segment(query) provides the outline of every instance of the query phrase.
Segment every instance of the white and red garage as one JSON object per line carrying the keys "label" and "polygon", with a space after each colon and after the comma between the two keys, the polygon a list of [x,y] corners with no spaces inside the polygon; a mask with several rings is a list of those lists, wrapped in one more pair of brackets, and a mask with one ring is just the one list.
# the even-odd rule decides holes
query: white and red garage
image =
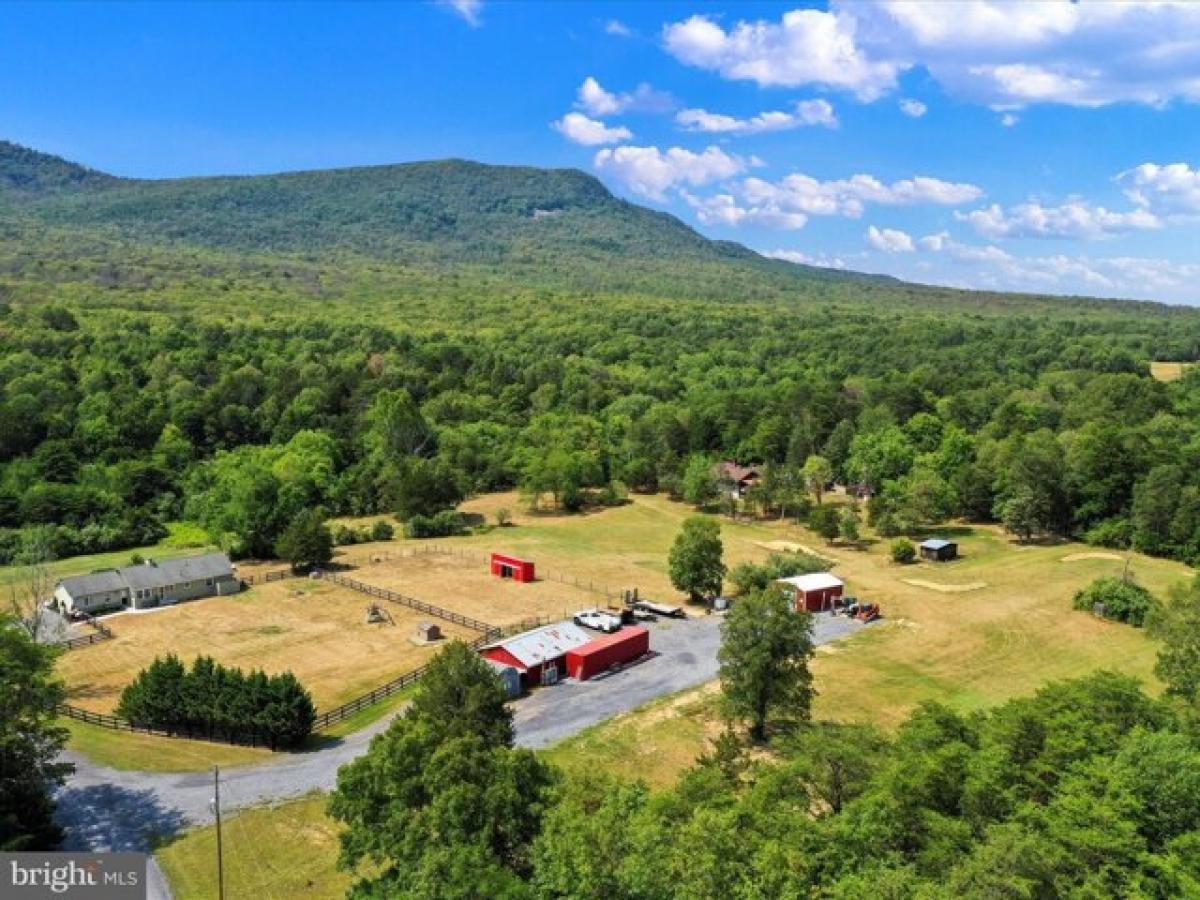
{"label": "white and red garage", "polygon": [[835,609],[844,594],[845,585],[842,580],[827,572],[801,575],[778,579],[775,582],[789,595],[793,602],[796,611],[818,612]]}

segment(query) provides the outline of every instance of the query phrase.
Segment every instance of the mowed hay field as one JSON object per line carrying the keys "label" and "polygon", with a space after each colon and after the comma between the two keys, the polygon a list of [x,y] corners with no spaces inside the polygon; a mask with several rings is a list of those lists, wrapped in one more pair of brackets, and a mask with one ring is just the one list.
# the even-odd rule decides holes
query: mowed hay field
{"label": "mowed hay field", "polygon": [[410,641],[420,621],[436,621],[448,638],[476,639],[478,633],[388,602],[379,604],[394,618],[395,626],[365,623],[369,597],[328,583],[296,578],[256,586],[237,595],[199,600],[148,612],[118,614],[105,618],[116,638],[62,654],[56,666],[68,685],[68,702],[98,712],[112,712],[124,687],[158,655],[174,652],[187,663],[204,653],[223,663],[275,673],[291,669],[312,694],[318,709],[329,709],[427,662],[440,645],[419,646]]}

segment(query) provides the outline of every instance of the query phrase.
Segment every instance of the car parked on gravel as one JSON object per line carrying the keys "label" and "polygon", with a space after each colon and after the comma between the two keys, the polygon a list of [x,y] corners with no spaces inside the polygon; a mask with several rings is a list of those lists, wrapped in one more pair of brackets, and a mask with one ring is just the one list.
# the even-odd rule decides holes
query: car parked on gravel
{"label": "car parked on gravel", "polygon": [[605,633],[613,633],[619,630],[623,624],[620,616],[594,609],[577,611],[573,618],[574,624],[601,631]]}

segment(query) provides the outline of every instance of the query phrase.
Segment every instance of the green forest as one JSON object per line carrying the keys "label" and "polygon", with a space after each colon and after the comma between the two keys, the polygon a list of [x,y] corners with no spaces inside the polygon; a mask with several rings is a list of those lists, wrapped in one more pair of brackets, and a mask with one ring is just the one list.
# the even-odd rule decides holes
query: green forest
{"label": "green forest", "polygon": [[618,200],[582,172],[491,167],[456,161],[273,176],[143,181],[115,178],[10,144],[0,144],[0,559],[16,562],[43,547],[57,557],[153,543],[171,520],[192,520],[237,556],[272,556],[280,535],[302,511],[432,517],[473,492],[516,486],[570,510],[628,490],[688,492],[688,476],[723,458],[766,465],[769,476],[751,503],[780,512],[803,507],[805,464],[821,456],[837,479],[871,490],[870,521],[883,533],[902,533],[953,517],[1002,521],[1022,538],[1056,533],[1194,562],[1200,557],[1200,370],[1167,384],[1150,377],[1150,361],[1200,359],[1200,313],[1155,304],[961,292],[794,266],[703,238],[671,217]]}

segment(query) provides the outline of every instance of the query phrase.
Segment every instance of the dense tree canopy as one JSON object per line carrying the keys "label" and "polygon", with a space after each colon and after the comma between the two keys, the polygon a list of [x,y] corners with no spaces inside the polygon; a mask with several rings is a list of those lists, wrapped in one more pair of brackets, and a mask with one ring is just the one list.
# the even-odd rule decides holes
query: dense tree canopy
{"label": "dense tree canopy", "polygon": [[53,677],[54,650],[36,643],[25,630],[6,615],[0,615],[0,852],[55,849],[63,834],[53,819],[55,805],[50,794],[73,768],[69,764],[59,761],[58,756],[66,743],[67,733],[56,721],[56,709],[66,696],[62,684]]}

